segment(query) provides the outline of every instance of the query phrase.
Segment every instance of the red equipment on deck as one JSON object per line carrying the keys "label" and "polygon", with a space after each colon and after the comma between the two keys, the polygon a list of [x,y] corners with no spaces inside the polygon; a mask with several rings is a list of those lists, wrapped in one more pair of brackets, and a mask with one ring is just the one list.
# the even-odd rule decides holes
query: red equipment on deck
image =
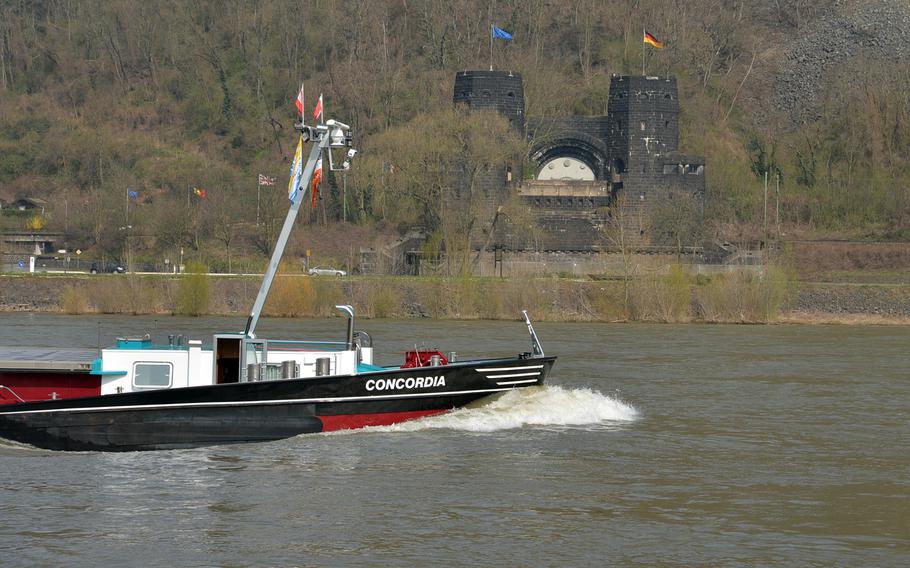
{"label": "red equipment on deck", "polygon": [[434,349],[420,349],[416,350],[410,350],[406,352],[406,361],[400,368],[411,368],[432,366],[432,359],[435,355],[439,357],[438,365],[444,365],[448,364],[448,359],[441,351]]}

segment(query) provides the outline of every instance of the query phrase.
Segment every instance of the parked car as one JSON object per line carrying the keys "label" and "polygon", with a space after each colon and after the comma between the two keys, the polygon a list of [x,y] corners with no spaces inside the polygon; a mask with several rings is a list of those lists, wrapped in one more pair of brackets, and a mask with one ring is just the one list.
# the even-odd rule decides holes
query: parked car
{"label": "parked car", "polygon": [[343,270],[327,267],[313,267],[308,270],[308,275],[318,275],[341,276],[346,276],[347,272]]}
{"label": "parked car", "polygon": [[116,262],[96,262],[98,261],[92,263],[90,270],[90,274],[107,273],[125,273],[126,269],[120,264]]}

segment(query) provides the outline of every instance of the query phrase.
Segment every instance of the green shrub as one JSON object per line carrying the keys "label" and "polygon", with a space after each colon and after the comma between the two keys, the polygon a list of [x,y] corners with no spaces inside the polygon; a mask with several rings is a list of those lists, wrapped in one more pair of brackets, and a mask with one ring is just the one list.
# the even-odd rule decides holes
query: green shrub
{"label": "green shrub", "polygon": [[395,316],[401,308],[402,302],[397,289],[389,285],[383,285],[378,287],[372,295],[372,317],[379,318],[387,318]]}
{"label": "green shrub", "polygon": [[628,319],[629,315],[624,308],[624,304],[622,282],[617,285],[605,284],[591,288],[586,291],[589,304],[593,315],[596,319],[608,321],[619,321]]}
{"label": "green shrub", "polygon": [[477,279],[465,272],[458,280],[455,290],[455,298],[454,307],[456,311],[455,315],[462,319],[472,319],[477,317],[478,309],[481,302],[481,290]]}
{"label": "green shrub", "polygon": [[120,276],[113,275],[111,276],[101,276],[92,281],[87,290],[89,301],[99,313],[113,314],[132,313],[132,293],[126,280]]}
{"label": "green shrub", "polygon": [[58,300],[61,310],[68,314],[85,314],[91,312],[91,307],[88,295],[85,289],[81,287],[73,285],[67,285],[61,293]]}
{"label": "green shrub", "polygon": [[754,323],[775,321],[785,307],[793,290],[792,280],[787,271],[779,267],[772,265],[764,267],[760,272],[740,271],[718,275],[710,280],[705,286],[698,287],[695,292],[695,300],[702,318],[708,322],[743,323]]}
{"label": "green shrub", "polygon": [[642,321],[683,322],[690,320],[690,278],[681,265],[673,265],[666,275],[651,275],[633,281],[630,294],[632,319]]}
{"label": "green shrub", "polygon": [[186,271],[180,278],[176,302],[176,313],[182,315],[198,316],[207,313],[210,297],[210,285],[206,266],[200,263],[188,262],[186,266]]}
{"label": "green shrub", "polygon": [[281,275],[276,277],[272,284],[266,304],[263,309],[263,315],[283,317],[314,317],[318,310],[316,289],[311,277]]}

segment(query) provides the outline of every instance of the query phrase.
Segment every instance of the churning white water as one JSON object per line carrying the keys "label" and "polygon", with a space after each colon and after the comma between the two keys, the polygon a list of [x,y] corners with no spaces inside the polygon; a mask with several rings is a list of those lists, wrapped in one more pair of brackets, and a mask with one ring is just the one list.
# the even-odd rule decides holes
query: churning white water
{"label": "churning white water", "polygon": [[492,400],[482,402],[444,414],[384,427],[372,427],[370,431],[409,432],[436,429],[446,429],[477,432],[488,432],[520,428],[526,426],[574,427],[583,426],[607,426],[635,420],[639,414],[635,408],[617,399],[587,388],[563,388],[556,385],[510,391]]}

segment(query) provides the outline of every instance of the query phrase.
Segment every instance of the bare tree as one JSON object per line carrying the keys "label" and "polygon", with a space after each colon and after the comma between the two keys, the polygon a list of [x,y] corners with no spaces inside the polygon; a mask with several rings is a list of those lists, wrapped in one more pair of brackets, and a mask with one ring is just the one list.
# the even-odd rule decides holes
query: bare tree
{"label": "bare tree", "polygon": [[677,262],[681,259],[683,248],[698,245],[704,236],[704,218],[699,204],[693,193],[677,190],[671,190],[665,198],[658,200],[652,209],[650,215],[653,239],[660,244],[670,244],[676,248]]}
{"label": "bare tree", "polygon": [[607,250],[616,250],[621,256],[621,274],[623,285],[623,311],[628,317],[631,309],[631,282],[634,276],[635,268],[632,256],[636,245],[641,242],[633,227],[635,223],[634,216],[624,194],[620,193],[615,198],[610,206],[604,212],[604,223],[602,230]]}

